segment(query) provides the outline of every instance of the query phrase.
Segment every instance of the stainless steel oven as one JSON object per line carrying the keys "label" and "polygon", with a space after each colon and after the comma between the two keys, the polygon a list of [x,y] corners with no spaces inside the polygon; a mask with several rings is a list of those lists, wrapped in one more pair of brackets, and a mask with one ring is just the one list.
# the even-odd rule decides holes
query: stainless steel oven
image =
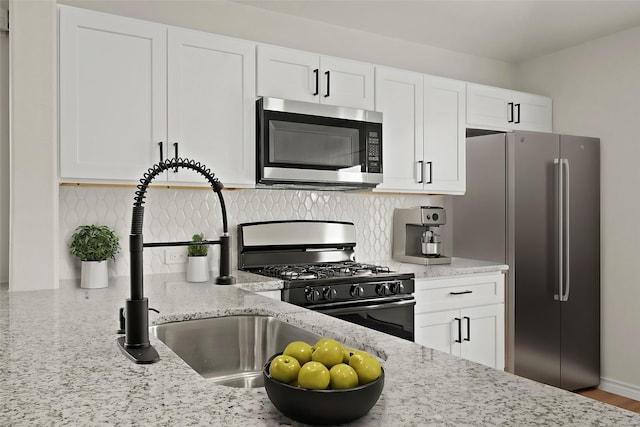
{"label": "stainless steel oven", "polygon": [[382,182],[382,113],[320,104],[292,101],[273,98],[260,98],[256,103],[257,173],[257,183],[265,185],[328,187],[345,188],[360,188],[373,187]]}
{"label": "stainless steel oven", "polygon": [[281,293],[281,300],[408,340],[414,341],[414,275],[410,273],[396,273],[383,266],[355,262],[355,227],[353,223],[334,221],[277,221],[239,224],[239,265],[241,269],[284,280],[284,287]]}

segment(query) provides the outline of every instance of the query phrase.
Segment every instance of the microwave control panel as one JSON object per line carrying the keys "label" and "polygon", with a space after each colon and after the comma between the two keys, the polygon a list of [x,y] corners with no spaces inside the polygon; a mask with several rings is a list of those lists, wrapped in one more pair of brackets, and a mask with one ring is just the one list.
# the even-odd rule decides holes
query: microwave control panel
{"label": "microwave control panel", "polygon": [[381,156],[382,154],[381,149],[380,136],[380,132],[369,130],[367,136],[367,172],[372,173],[382,173],[381,162]]}

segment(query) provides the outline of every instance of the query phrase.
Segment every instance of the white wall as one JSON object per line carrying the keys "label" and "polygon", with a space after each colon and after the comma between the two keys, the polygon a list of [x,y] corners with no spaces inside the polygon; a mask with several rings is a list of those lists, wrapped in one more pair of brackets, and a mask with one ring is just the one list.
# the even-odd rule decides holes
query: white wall
{"label": "white wall", "polygon": [[301,18],[286,15],[224,0],[207,1],[155,0],[124,0],[120,1],[102,0],[59,0],[58,4],[64,4],[206,31],[266,43],[411,70],[463,80],[506,87],[513,86],[514,66],[504,62],[408,42]]}
{"label": "white wall", "polygon": [[640,399],[640,342],[637,331],[640,324],[640,201],[638,190],[640,183],[640,142],[638,137],[640,118],[640,27],[558,52],[521,64],[516,72],[518,89],[552,96],[554,104],[554,131],[562,133],[601,137],[601,253],[602,375],[605,380],[602,387],[625,395],[625,383],[630,386],[634,398]]}
{"label": "white wall", "polygon": [[[9,55],[9,42],[8,33],[0,33],[0,283],[8,282],[9,272],[9,165]],[[9,8],[8,0],[0,1],[0,7],[5,8]]]}
{"label": "white wall", "polygon": [[48,1],[28,1],[10,0],[10,92],[11,107],[10,124],[11,128],[10,157],[10,253],[9,290],[23,290],[58,287],[58,241],[57,128],[57,36],[56,4]]}

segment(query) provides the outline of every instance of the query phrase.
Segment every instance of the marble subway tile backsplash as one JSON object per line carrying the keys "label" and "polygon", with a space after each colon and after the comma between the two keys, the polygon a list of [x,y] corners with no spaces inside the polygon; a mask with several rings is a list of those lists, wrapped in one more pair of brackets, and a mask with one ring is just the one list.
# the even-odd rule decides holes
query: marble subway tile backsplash
{"label": "marble subway tile backsplash", "polygon": [[[237,268],[237,223],[271,220],[309,219],[350,221],[355,224],[357,235],[356,255],[358,260],[374,260],[389,259],[391,255],[392,218],[394,208],[422,205],[442,205],[444,199],[440,196],[431,196],[323,191],[249,189],[223,191],[227,209],[230,233],[232,238],[232,268]],[[114,230],[120,239],[121,250],[114,261],[109,262],[109,276],[125,276],[129,274],[128,240],[135,189],[123,187],[63,186],[60,189],[60,279],[74,279],[80,276],[80,261],[69,253],[68,246],[72,233],[77,226],[87,224],[107,225]],[[189,240],[193,234],[202,232],[208,239],[217,239],[223,230],[218,197],[210,190],[152,187],[147,192],[144,221],[144,242],[162,241]],[[186,271],[186,264],[165,264],[165,248],[146,248],[144,254],[144,274]],[[217,270],[218,256],[217,246],[210,246],[209,262],[211,270]]]}

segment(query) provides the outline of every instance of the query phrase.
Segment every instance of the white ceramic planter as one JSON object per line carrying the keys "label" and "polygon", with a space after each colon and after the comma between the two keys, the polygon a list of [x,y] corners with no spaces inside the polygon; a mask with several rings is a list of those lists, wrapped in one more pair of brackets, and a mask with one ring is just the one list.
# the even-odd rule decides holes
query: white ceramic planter
{"label": "white ceramic planter", "polygon": [[81,270],[81,288],[90,289],[106,288],[108,285],[108,277],[107,260],[102,261],[82,261]]}
{"label": "white ceramic planter", "polygon": [[186,276],[186,280],[189,282],[205,282],[209,281],[208,256],[192,256],[188,258],[188,262]]}

